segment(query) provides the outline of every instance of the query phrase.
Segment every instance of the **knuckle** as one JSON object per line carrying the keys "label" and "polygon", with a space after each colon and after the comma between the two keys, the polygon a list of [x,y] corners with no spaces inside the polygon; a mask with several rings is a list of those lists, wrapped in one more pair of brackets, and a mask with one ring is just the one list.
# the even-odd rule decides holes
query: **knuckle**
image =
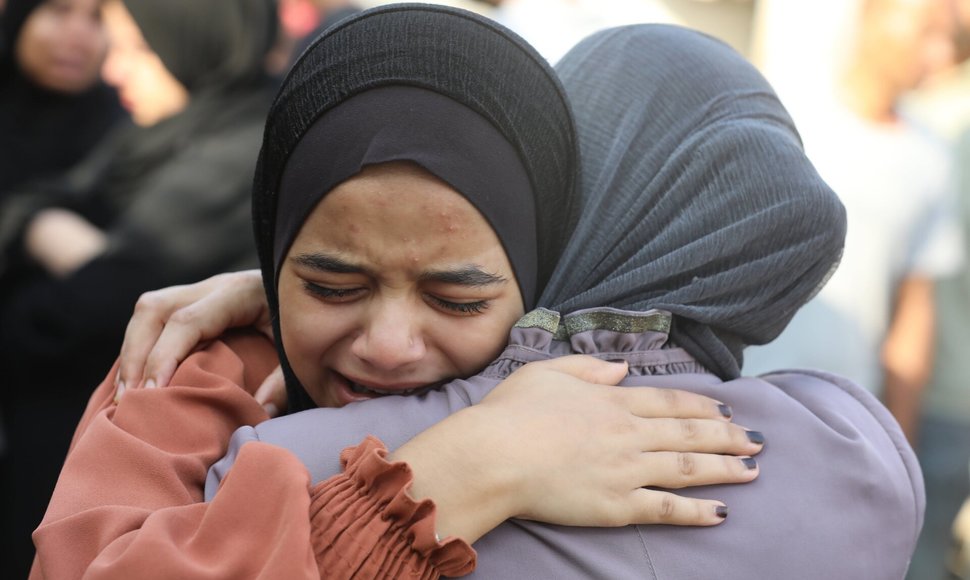
{"label": "knuckle", "polygon": [[680,452],[677,455],[678,468],[681,475],[688,477],[694,475],[696,468],[696,462],[693,456],[689,453]]}
{"label": "knuckle", "polygon": [[199,313],[193,308],[189,306],[178,309],[169,317],[169,323],[178,325],[191,326],[196,323],[199,317]]}
{"label": "knuckle", "polygon": [[679,419],[678,421],[682,438],[689,441],[696,439],[699,433],[699,425],[695,420],[689,419]]}
{"label": "knuckle", "polygon": [[661,498],[659,507],[658,518],[662,521],[670,521],[674,518],[675,510],[675,504],[673,496],[669,494],[664,494]]}
{"label": "knuckle", "polygon": [[165,305],[165,298],[161,291],[157,290],[153,290],[141,294],[137,300],[134,309],[136,313],[147,313],[164,310]]}

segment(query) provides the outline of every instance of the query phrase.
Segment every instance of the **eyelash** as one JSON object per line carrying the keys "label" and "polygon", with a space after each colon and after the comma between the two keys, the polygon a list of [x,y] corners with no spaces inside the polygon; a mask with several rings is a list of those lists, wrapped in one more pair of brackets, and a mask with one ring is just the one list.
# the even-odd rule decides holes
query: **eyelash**
{"label": "eyelash", "polygon": [[[430,295],[426,295],[428,300],[438,307],[458,314],[465,315],[479,314],[486,310],[489,306],[489,302],[484,300],[466,303],[458,303],[444,300],[435,296]],[[350,299],[354,297],[363,290],[362,288],[340,289],[329,288],[305,281],[304,286],[307,291],[324,299],[340,301]]]}
{"label": "eyelash", "polygon": [[428,295],[428,299],[438,306],[447,310],[457,313],[465,315],[479,314],[489,307],[489,302],[485,300],[466,303],[457,303],[443,300],[434,296]]}
{"label": "eyelash", "polygon": [[344,300],[352,297],[364,289],[360,288],[342,289],[335,289],[322,286],[309,282],[305,281],[304,285],[307,291],[322,298],[332,300]]}

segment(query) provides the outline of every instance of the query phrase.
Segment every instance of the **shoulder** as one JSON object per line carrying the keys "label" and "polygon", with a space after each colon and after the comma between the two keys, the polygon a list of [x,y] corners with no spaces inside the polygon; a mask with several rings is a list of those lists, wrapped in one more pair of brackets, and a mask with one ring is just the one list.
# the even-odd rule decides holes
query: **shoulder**
{"label": "shoulder", "polygon": [[204,379],[227,379],[252,394],[279,363],[277,352],[272,342],[263,334],[250,330],[229,331],[191,355],[181,364],[172,380],[173,385],[195,386],[212,382]]}
{"label": "shoulder", "polygon": [[779,389],[792,399],[824,420],[826,416],[836,415],[853,418],[855,424],[870,426],[880,433],[885,435],[892,444],[903,456],[908,457],[912,455],[911,449],[896,420],[888,410],[873,394],[850,379],[836,374],[814,369],[786,369],[763,374],[757,378]]}
{"label": "shoulder", "polygon": [[886,472],[887,478],[883,483],[893,482],[901,496],[910,497],[914,504],[917,526],[921,525],[922,514],[925,504],[924,487],[921,470],[915,454],[896,420],[885,406],[870,392],[848,378],[819,370],[793,369],[764,374],[757,378],[779,389],[796,406],[810,414],[815,423],[812,436],[818,441],[829,438],[839,441],[838,446],[845,458],[855,457],[858,465],[878,466]]}

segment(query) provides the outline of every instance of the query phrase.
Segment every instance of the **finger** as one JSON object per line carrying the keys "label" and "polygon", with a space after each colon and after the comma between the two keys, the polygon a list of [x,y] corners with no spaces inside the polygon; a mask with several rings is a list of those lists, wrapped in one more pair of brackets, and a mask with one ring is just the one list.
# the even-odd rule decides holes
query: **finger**
{"label": "finger", "polygon": [[699,394],[675,389],[647,387],[627,387],[617,390],[617,395],[634,415],[645,418],[688,418],[711,419],[722,421],[729,421],[733,415],[731,408],[719,401]]}
{"label": "finger", "polygon": [[538,363],[550,370],[562,372],[584,381],[604,385],[616,385],[628,374],[628,366],[625,361],[611,362],[584,355],[570,355]]}
{"label": "finger", "polygon": [[640,473],[649,474],[646,482],[639,485],[675,489],[697,486],[748,482],[760,475],[757,461],[750,457],[684,452],[648,452],[641,455],[642,460],[637,467]]}
{"label": "finger", "polygon": [[642,420],[638,425],[640,438],[645,444],[642,451],[665,451],[744,455],[755,455],[763,449],[765,439],[762,433],[744,428],[735,424],[718,420],[687,418],[660,418]]}
{"label": "finger", "polygon": [[721,501],[687,498],[671,493],[662,491],[645,489],[638,489],[633,492],[632,496],[635,506],[632,512],[632,518],[630,523],[647,524],[662,524],[688,526],[710,526],[722,523],[728,515],[728,508]]}
{"label": "finger", "polygon": [[171,313],[148,356],[145,365],[146,382],[150,380],[157,386],[167,386],[178,364],[205,340],[216,338],[230,328],[252,324],[260,309],[248,306],[252,300],[237,300],[236,287],[227,282],[233,279],[229,274],[207,280],[205,292],[195,297],[192,302],[182,301],[183,306]]}
{"label": "finger", "polygon": [[145,369],[146,384],[150,381],[160,387],[167,386],[177,366],[203,341],[217,337],[229,327],[230,318],[223,310],[210,306],[214,299],[218,300],[217,294],[211,294],[173,312],[159,335],[146,360]]}
{"label": "finger", "polygon": [[263,382],[254,395],[256,401],[262,405],[271,418],[277,416],[287,408],[287,400],[284,375],[283,376],[282,368],[278,366]]}
{"label": "finger", "polygon": [[145,366],[149,354],[164,326],[164,322],[176,307],[175,295],[186,292],[187,287],[181,286],[145,293],[140,296],[135,305],[132,317],[127,325],[120,355],[119,370],[116,378],[119,394],[123,393],[126,387],[135,388],[143,382]]}

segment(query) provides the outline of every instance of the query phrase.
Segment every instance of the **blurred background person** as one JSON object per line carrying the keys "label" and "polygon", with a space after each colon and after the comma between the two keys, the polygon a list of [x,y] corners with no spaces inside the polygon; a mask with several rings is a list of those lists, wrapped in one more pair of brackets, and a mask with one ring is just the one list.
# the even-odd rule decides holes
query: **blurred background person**
{"label": "blurred background person", "polygon": [[[970,508],[960,512],[961,505],[970,492],[970,479],[967,468],[970,463],[970,266],[965,262],[958,271],[937,281],[934,290],[937,318],[935,337],[936,350],[931,375],[923,390],[918,387],[914,395],[918,412],[914,413],[914,431],[917,435],[918,451],[928,494],[925,521],[911,568],[909,579],[943,579],[948,572],[960,577],[968,577],[966,540]],[[965,241],[970,240],[970,63],[970,0],[954,0],[956,58],[958,65],[938,77],[928,88],[908,98],[905,103],[907,112],[925,123],[952,146],[956,154],[958,214]],[[955,550],[951,550],[951,533],[960,532]]]}
{"label": "blurred background person", "polygon": [[117,354],[128,317],[138,296],[144,291],[256,265],[251,237],[250,196],[252,177],[273,87],[265,72],[265,58],[276,37],[276,3],[272,0],[109,0],[104,3],[104,22],[112,41],[103,69],[104,79],[115,88],[135,123],[113,133],[62,178],[23,185],[7,195],[0,209],[0,362],[4,368],[1,407],[9,445],[3,460],[3,518],[8,538],[4,560],[11,568],[5,577],[24,577],[33,554],[30,534],[41,519],[74,426],[91,391],[78,385],[96,386]]}
{"label": "blurred background person", "polygon": [[[755,373],[771,368],[810,367],[842,373],[884,398],[911,439],[915,439],[912,400],[913,385],[926,384],[932,364],[934,323],[933,280],[956,271],[962,260],[962,242],[955,214],[951,153],[943,142],[902,115],[898,106],[903,95],[921,85],[931,74],[953,63],[952,16],[949,0],[861,0],[855,13],[841,11],[852,25],[850,38],[844,42],[842,66],[801,69],[822,75],[816,84],[813,77],[800,78],[804,85],[815,85],[815,90],[800,93],[781,81],[779,90],[796,117],[810,158],[848,208],[849,228],[843,263],[817,296],[795,319],[792,324],[773,344],[746,351],[745,371]],[[824,344],[812,343],[817,336],[839,337]],[[791,62],[786,73],[797,76],[798,62]],[[791,11],[788,20],[797,21],[797,11]],[[819,10],[823,7],[809,4],[807,10]],[[770,44],[762,48],[766,55],[773,49]],[[838,17],[830,24],[837,29]]]}
{"label": "blurred background person", "polygon": [[338,21],[359,11],[357,3],[352,0],[279,0],[278,12],[279,16],[280,32],[276,45],[268,56],[267,68],[271,75],[281,80],[294,62],[317,36],[326,28]]}
{"label": "blurred background person", "polygon": [[80,160],[124,114],[114,90],[101,82],[99,71],[107,49],[107,39],[101,19],[101,0],[10,0],[0,16],[0,161],[0,198],[13,187],[27,180],[52,175],[68,168]]}
{"label": "blurred background person", "polygon": [[[908,577],[913,580],[935,580],[946,577],[945,562],[953,520],[968,489],[967,465],[970,460],[970,351],[970,295],[966,269],[967,201],[956,198],[970,195],[964,171],[970,156],[953,163],[960,132],[970,118],[970,96],[961,89],[954,62],[967,57],[958,17],[968,2],[953,0],[862,0],[858,2],[785,3],[767,0],[761,8],[761,44],[756,53],[798,122],[811,160],[847,206],[849,226],[843,263],[829,282],[775,343],[746,352],[745,370],[754,374],[775,366],[823,368],[844,374],[882,396],[916,448],[926,482],[927,508],[924,526]],[[811,336],[829,336],[832,340],[811,346]]]}

